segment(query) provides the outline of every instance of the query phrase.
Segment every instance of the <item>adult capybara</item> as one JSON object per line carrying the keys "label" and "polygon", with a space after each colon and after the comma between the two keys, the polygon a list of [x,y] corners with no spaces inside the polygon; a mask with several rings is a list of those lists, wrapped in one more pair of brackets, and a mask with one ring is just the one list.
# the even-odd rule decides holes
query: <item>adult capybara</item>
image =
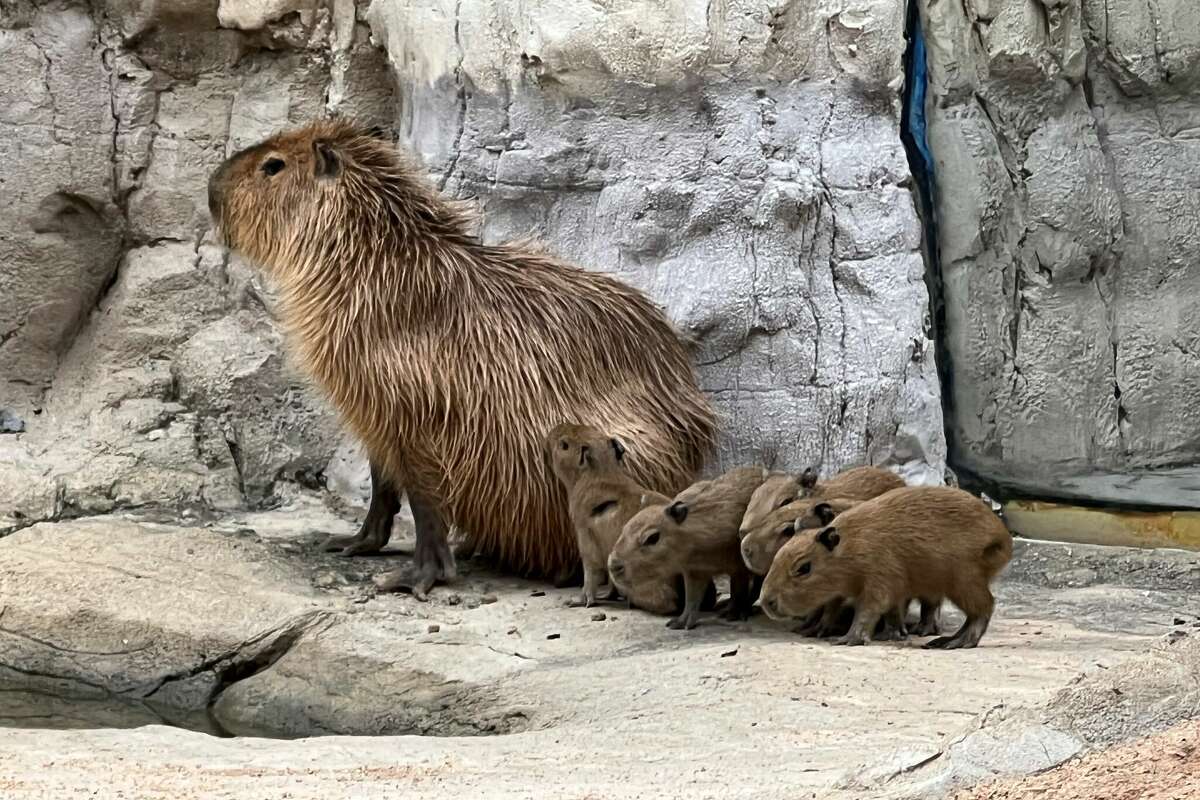
{"label": "adult capybara", "polygon": [[931,640],[925,647],[950,649],[976,646],[987,629],[995,605],[989,582],[1008,564],[1013,550],[1012,537],[1002,521],[978,498],[956,488],[921,486],[896,489],[838,514],[830,525],[792,537],[778,550],[762,587],[762,608],[773,618],[804,617],[832,601],[843,599],[855,603],[854,623],[839,644],[863,645],[871,636],[881,616],[897,616],[913,596],[925,600],[947,598],[967,616],[957,633]]}
{"label": "adult capybara", "polygon": [[[383,589],[410,588],[420,597],[439,579],[454,574],[453,556],[446,542],[447,523],[456,524],[479,552],[520,573],[547,576],[575,566],[578,556],[564,497],[542,454],[543,439],[555,425],[567,421],[589,424],[631,443],[625,460],[632,475],[650,489],[672,494],[690,483],[714,444],[715,420],[684,348],[668,320],[642,293],[610,277],[571,266],[525,243],[482,244],[472,233],[463,209],[437,196],[418,168],[386,141],[347,121],[323,121],[274,136],[228,158],[209,179],[209,208],[228,245],[259,265],[281,290],[282,320],[304,367],[327,392],[344,422],[365,443],[377,491],[407,490],[416,525],[415,561],[410,574],[390,573],[379,582]],[[390,535],[390,519],[349,540],[347,553],[378,550]]]}

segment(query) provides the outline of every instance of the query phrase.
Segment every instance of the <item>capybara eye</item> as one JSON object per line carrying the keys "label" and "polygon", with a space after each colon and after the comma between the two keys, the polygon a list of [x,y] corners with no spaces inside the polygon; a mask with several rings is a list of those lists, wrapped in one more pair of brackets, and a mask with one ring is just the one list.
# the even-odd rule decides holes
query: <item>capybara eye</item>
{"label": "capybara eye", "polygon": [[652,546],[658,542],[660,538],[660,531],[654,531],[646,537],[643,542],[643,546]]}
{"label": "capybara eye", "polygon": [[263,163],[262,170],[267,176],[274,176],[285,168],[285,163],[283,160],[276,158],[270,158]]}
{"label": "capybara eye", "polygon": [[795,534],[796,530],[795,523],[790,523],[780,531],[780,536],[787,537],[791,537]]}
{"label": "capybara eye", "polygon": [[806,575],[811,572],[811,562],[804,562],[794,568],[793,573],[797,577]]}
{"label": "capybara eye", "polygon": [[569,445],[567,441],[564,440],[560,442],[560,449],[564,450],[564,451],[568,449]]}

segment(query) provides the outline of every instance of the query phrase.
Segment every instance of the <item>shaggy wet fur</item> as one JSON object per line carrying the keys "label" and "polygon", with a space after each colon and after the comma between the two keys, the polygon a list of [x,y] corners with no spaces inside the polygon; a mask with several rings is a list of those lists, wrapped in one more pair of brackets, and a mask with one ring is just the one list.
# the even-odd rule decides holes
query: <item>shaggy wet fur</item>
{"label": "shaggy wet fur", "polygon": [[429,502],[444,519],[460,528],[480,551],[525,574],[555,575],[578,562],[564,494],[542,455],[544,437],[564,420],[593,425],[631,443],[625,462],[632,476],[648,488],[671,494],[690,483],[714,443],[714,415],[696,383],[691,362],[667,319],[644,295],[612,278],[563,263],[525,243],[483,245],[469,233],[469,220],[457,206],[438,197],[416,168],[386,142],[349,123],[328,120],[276,136],[230,157],[210,180],[210,207],[230,247],[259,264],[281,289],[283,320],[305,368],[328,393],[343,419],[392,483]]}

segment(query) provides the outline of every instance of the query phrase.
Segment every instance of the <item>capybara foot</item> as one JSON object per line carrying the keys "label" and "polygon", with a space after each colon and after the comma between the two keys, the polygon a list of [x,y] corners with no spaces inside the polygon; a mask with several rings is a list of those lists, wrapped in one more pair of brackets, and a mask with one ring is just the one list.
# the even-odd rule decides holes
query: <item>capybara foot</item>
{"label": "capybara foot", "polygon": [[867,637],[860,632],[853,630],[844,635],[835,639],[831,644],[842,646],[861,646],[867,644]]}
{"label": "capybara foot", "polygon": [[349,557],[359,555],[365,555],[378,553],[386,542],[380,542],[378,538],[368,535],[364,536],[361,530],[360,533],[350,536],[334,535],[330,536],[322,543],[321,548],[326,552],[332,552],[342,557]]}
{"label": "capybara foot", "polygon": [[667,627],[674,630],[690,630],[695,628],[698,624],[698,620],[695,616],[689,615],[685,613],[677,617],[670,619],[667,623]]}
{"label": "capybara foot", "polygon": [[940,627],[937,619],[930,619],[928,620],[921,620],[913,632],[916,637],[921,637],[938,636],[940,633]]}

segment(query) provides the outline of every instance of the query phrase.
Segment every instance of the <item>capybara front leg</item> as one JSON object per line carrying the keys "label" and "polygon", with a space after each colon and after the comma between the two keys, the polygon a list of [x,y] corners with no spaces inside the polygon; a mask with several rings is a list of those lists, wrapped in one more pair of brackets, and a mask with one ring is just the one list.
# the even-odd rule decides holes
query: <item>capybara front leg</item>
{"label": "capybara front leg", "polygon": [[889,610],[882,618],[874,633],[876,639],[883,641],[900,641],[906,639],[908,634],[904,619],[907,602]]}
{"label": "capybara front leg", "polygon": [[409,591],[416,598],[423,601],[436,583],[454,578],[456,574],[455,560],[447,538],[447,526],[434,505],[423,498],[409,494],[414,517],[416,537],[413,563],[408,567],[388,572],[375,578],[379,591]]}
{"label": "capybara front leg", "polygon": [[941,602],[940,598],[935,600],[920,599],[920,620],[915,634],[920,637],[940,635],[940,618]]}
{"label": "capybara front leg", "polygon": [[602,579],[606,574],[606,570],[589,564],[585,561],[583,565],[584,577],[583,595],[578,599],[567,603],[571,607],[592,607],[598,602],[600,593]]}
{"label": "capybara front leg", "polygon": [[352,536],[329,536],[322,546],[325,551],[335,552],[339,555],[345,557],[379,552],[390,540],[395,516],[400,506],[400,493],[383,474],[375,461],[370,461],[371,496],[367,514],[358,532]]}
{"label": "capybara front leg", "polygon": [[833,644],[853,646],[865,645],[870,639],[882,614],[860,603],[856,608],[854,621],[846,635],[835,640]]}
{"label": "capybara front leg", "polygon": [[730,576],[730,584],[731,594],[729,606],[725,613],[726,620],[737,621],[748,619],[752,613],[752,606],[757,597],[755,590],[755,578],[761,587],[761,576],[751,576],[748,572]]}
{"label": "capybara front leg", "polygon": [[698,625],[700,608],[709,579],[705,578],[698,578],[689,574],[684,574],[685,600],[683,613],[667,622],[667,627],[674,629],[681,629],[690,630]]}

